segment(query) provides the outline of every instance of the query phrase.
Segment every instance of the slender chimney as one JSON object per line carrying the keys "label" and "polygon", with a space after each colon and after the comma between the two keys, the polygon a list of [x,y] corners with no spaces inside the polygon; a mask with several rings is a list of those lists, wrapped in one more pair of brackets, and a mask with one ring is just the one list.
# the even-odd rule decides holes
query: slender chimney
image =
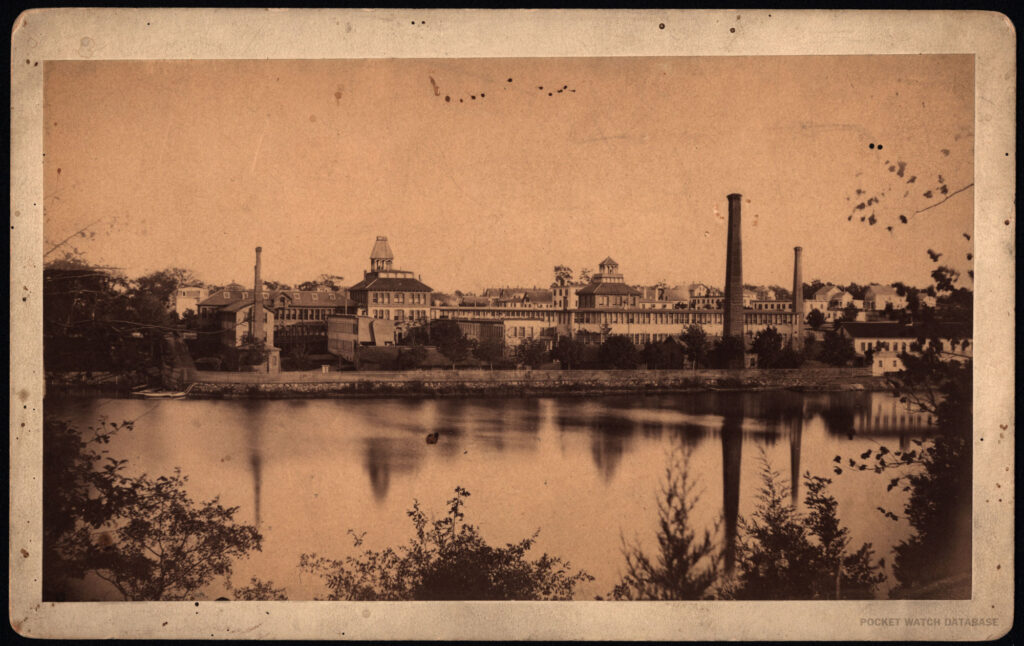
{"label": "slender chimney", "polygon": [[261,247],[256,247],[256,261],[254,271],[255,275],[254,280],[254,289],[252,317],[252,335],[254,343],[258,343],[264,339],[263,311],[262,294],[261,269]]}
{"label": "slender chimney", "polygon": [[794,248],[794,268],[792,301],[793,313],[792,340],[793,348],[799,351],[802,347],[803,341],[803,293],[802,270],[802,248],[798,246]]}
{"label": "slender chimney", "polygon": [[727,196],[729,202],[728,213],[727,258],[724,300],[723,336],[734,336],[743,339],[744,327],[741,228],[741,195],[735,193]]}

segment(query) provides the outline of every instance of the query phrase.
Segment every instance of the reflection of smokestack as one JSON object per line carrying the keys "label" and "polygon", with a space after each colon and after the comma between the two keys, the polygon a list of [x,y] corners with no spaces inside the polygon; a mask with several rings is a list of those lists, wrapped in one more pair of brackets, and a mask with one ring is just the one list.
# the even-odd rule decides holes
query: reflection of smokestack
{"label": "reflection of smokestack", "polygon": [[791,500],[794,507],[798,504],[799,494],[800,472],[800,461],[803,419],[802,415],[793,420],[793,425],[790,437],[790,465],[791,469],[790,473],[791,485]]}
{"label": "reflection of smokestack", "polygon": [[255,267],[253,307],[252,314],[252,335],[254,344],[262,341],[264,337],[263,330],[262,292],[261,273],[261,247],[256,247],[256,260]]}
{"label": "reflection of smokestack", "polygon": [[730,414],[724,418],[721,432],[723,463],[723,511],[725,530],[725,543],[723,553],[723,558],[726,576],[730,577],[734,574],[739,501],[742,446],[742,417]]}
{"label": "reflection of smokestack", "polygon": [[744,313],[743,308],[742,250],[741,241],[741,203],[742,195],[733,193],[729,195],[727,247],[727,257],[724,302],[723,335],[743,338]]}
{"label": "reflection of smokestack", "polygon": [[798,246],[794,248],[794,271],[792,300],[793,310],[793,322],[792,331],[793,347],[798,350],[802,347],[803,339],[803,303],[802,260],[801,256],[802,252],[802,248]]}

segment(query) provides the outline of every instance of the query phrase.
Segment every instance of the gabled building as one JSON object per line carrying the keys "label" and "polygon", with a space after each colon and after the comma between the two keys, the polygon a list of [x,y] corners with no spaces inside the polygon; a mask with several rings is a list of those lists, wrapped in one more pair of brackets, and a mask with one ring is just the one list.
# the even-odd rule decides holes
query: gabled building
{"label": "gabled building", "polygon": [[378,236],[373,247],[370,258],[370,271],[364,272],[364,279],[348,289],[349,293],[361,313],[376,319],[394,320],[398,325],[429,319],[432,303],[432,289],[421,281],[412,271],[399,270],[392,267],[394,257],[386,236]]}

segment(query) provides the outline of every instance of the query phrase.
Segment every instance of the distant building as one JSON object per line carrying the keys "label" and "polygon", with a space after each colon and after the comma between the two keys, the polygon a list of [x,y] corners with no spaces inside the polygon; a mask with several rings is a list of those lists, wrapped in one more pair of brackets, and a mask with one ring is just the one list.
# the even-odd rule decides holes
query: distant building
{"label": "distant building", "polygon": [[906,308],[907,305],[905,297],[899,295],[894,287],[872,284],[865,290],[864,297],[864,308],[868,310],[885,310],[887,305],[891,304],[893,309],[897,310]]}
{"label": "distant building", "polygon": [[579,309],[613,308],[617,309],[638,307],[640,292],[626,284],[622,274],[618,272],[618,264],[609,257],[600,263],[598,272],[594,274],[590,283],[577,291],[579,302]]}
{"label": "distant building", "polygon": [[357,304],[361,313],[374,318],[395,321],[397,325],[403,326],[415,321],[428,320],[432,304],[431,294],[433,289],[421,282],[412,271],[392,269],[393,255],[386,236],[378,236],[371,253],[370,261],[371,269],[364,273],[364,279],[348,289],[350,296]]}
{"label": "distant building", "polygon": [[586,284],[560,279],[551,284],[552,300],[552,306],[557,309],[563,310],[574,310],[578,308],[578,298],[577,291]]}
{"label": "distant building", "polygon": [[199,309],[199,303],[207,298],[210,292],[209,288],[198,285],[179,285],[176,290],[174,301],[174,311],[179,317],[184,316],[186,312],[191,311],[198,316]]}
{"label": "distant building", "polygon": [[[841,322],[836,325],[836,331],[840,336],[852,340],[855,353],[863,357],[869,350],[873,355],[885,352],[915,354],[914,346],[925,332],[921,327],[901,324],[896,322]],[[936,331],[942,344],[943,356],[949,360],[964,361],[973,356],[973,348],[968,328],[959,324],[947,323],[933,325],[927,329]],[[953,339],[958,339],[958,344],[953,348]],[[898,369],[902,369],[901,363]],[[930,339],[925,340],[930,343]]]}
{"label": "distant building", "polygon": [[[251,299],[247,301],[240,300],[219,309],[217,313],[217,323],[222,332],[222,344],[229,347],[237,347],[252,344],[250,323],[252,319],[253,303]],[[263,323],[263,338],[258,340],[264,342],[265,346],[269,348],[274,346],[274,311],[265,305],[262,309]]]}
{"label": "distant building", "polygon": [[327,321],[327,352],[351,363],[355,363],[358,348],[364,346],[386,346],[395,344],[396,334],[394,321],[366,316],[349,314],[329,317]]}
{"label": "distant building", "polygon": [[[323,291],[275,290],[261,290],[261,296],[264,304],[275,311],[275,324],[278,328],[303,323],[326,321],[328,317],[337,314],[354,313],[357,304],[341,292]],[[198,313],[201,321],[207,322],[215,320],[222,309],[242,301],[252,302],[253,295],[251,288],[246,288],[236,283],[232,284],[210,295],[198,305]]]}

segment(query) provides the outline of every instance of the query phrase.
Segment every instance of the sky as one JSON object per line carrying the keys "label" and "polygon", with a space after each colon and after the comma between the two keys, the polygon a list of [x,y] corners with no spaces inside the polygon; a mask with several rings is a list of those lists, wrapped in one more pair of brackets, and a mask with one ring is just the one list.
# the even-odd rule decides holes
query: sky
{"label": "sky", "polygon": [[966,273],[973,242],[974,62],[972,55],[860,56],[224,61],[47,61],[44,65],[44,252],[47,261],[75,249],[87,260],[135,276],[172,266],[188,268],[207,283],[251,282],[255,246],[263,247],[263,277],[294,285],[329,272],[352,284],[362,279],[376,235],[386,235],[395,254],[394,267],[414,271],[435,290],[478,291],[487,286],[548,286],[555,265],[594,269],[607,255],[615,259],[629,284],[724,283],[727,194],[742,193],[744,283],[791,285],[794,245],[803,247],[805,281],[930,284],[929,248],[943,255],[940,261]]}

